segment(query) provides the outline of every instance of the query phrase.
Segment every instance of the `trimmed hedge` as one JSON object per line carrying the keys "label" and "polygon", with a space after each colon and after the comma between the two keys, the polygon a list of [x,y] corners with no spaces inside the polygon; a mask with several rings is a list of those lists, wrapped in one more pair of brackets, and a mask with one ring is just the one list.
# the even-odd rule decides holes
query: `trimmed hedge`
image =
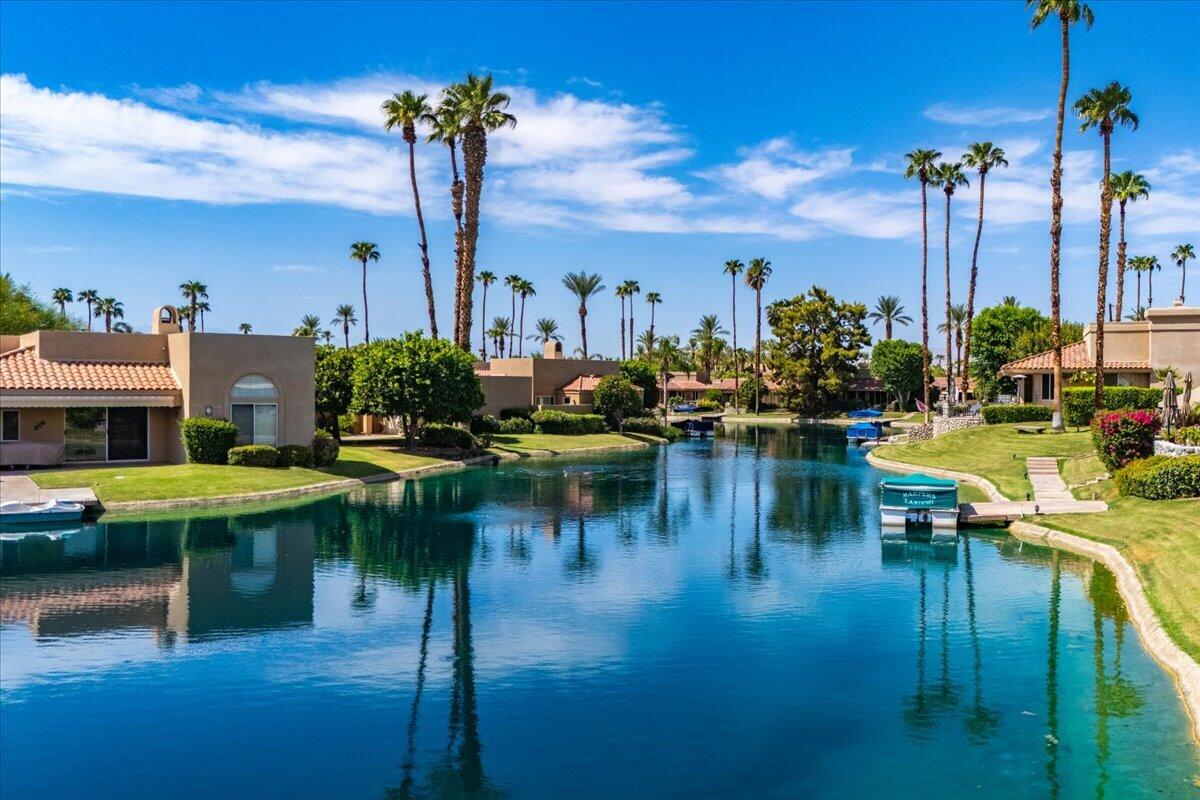
{"label": "trimmed hedge", "polygon": [[471,433],[476,435],[489,434],[495,434],[500,432],[500,421],[495,417],[491,415],[477,415],[473,415],[470,425],[470,429]]}
{"label": "trimmed hedge", "polygon": [[338,459],[340,452],[340,444],[328,431],[319,430],[314,433],[312,445],[312,457],[314,465],[319,468],[333,465]]}
{"label": "trimmed hedge", "polygon": [[1017,423],[1026,422],[1048,422],[1052,420],[1053,408],[1031,404],[1003,404],[1001,405],[991,405],[983,407],[981,412],[985,422],[989,424]]}
{"label": "trimmed hedge", "polygon": [[279,456],[277,465],[281,467],[291,467],[312,468],[314,464],[314,458],[312,448],[300,445],[286,445],[278,448]]}
{"label": "trimmed hedge", "polygon": [[1103,412],[1096,415],[1091,424],[1091,436],[1100,460],[1111,473],[1133,461],[1151,456],[1154,450],[1154,440],[1160,428],[1160,421],[1154,413],[1148,410]]}
{"label": "trimmed hedge", "polygon": [[438,423],[429,423],[422,429],[420,437],[422,444],[428,447],[443,448],[454,448],[466,450],[475,448],[475,440],[470,432],[454,426]]}
{"label": "trimmed hedge", "polygon": [[600,433],[604,432],[608,429],[602,416],[594,414],[576,414],[553,410],[542,409],[532,414],[532,421],[540,433],[578,435]]}
{"label": "trimmed hedge", "polygon": [[632,433],[656,436],[673,441],[675,437],[669,432],[682,433],[675,427],[661,425],[655,418],[647,416],[639,416],[624,420],[623,429],[625,433]]}
{"label": "trimmed hedge", "polygon": [[230,448],[227,455],[229,465],[238,466],[261,467],[274,467],[279,464],[280,452],[274,447],[266,445],[243,445]]}
{"label": "trimmed hedge", "polygon": [[1188,427],[1175,430],[1172,435],[1172,441],[1176,444],[1191,446],[1200,446],[1200,427]]}
{"label": "trimmed hedge", "polygon": [[[1122,410],[1153,409],[1162,401],[1162,390],[1138,387],[1105,386],[1103,392],[1103,410],[1113,411]],[[1072,427],[1087,427],[1095,414],[1094,401],[1094,389],[1090,387],[1069,387],[1063,390],[1063,411],[1065,424]]]}
{"label": "trimmed hedge", "polygon": [[216,464],[226,464],[230,449],[236,444],[238,429],[232,422],[217,418],[196,416],[186,418],[181,425],[181,436],[187,461],[191,463]]}
{"label": "trimmed hedge", "polygon": [[1162,500],[1195,497],[1200,497],[1200,455],[1178,457],[1155,456],[1133,462],[1116,473],[1115,480],[1120,493],[1152,500]]}
{"label": "trimmed hedge", "polygon": [[520,418],[531,419],[536,410],[533,406],[521,406],[517,407],[512,407],[501,409],[499,416],[501,421],[513,418]]}
{"label": "trimmed hedge", "polygon": [[714,400],[706,398],[696,402],[697,410],[700,411],[719,411],[724,409],[724,404],[718,400]]}
{"label": "trimmed hedge", "polygon": [[670,425],[663,426],[661,435],[669,442],[674,442],[685,436],[684,432],[680,429]]}
{"label": "trimmed hedge", "polygon": [[499,422],[497,432],[501,434],[526,434],[534,432],[534,423],[525,417],[513,417]]}

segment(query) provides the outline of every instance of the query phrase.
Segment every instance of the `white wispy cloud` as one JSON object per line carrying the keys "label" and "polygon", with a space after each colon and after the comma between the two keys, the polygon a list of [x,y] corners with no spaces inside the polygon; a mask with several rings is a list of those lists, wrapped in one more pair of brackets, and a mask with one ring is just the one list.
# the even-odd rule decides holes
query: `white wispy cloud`
{"label": "white wispy cloud", "polygon": [[923,113],[925,117],[934,121],[949,124],[979,126],[991,126],[1035,122],[1049,119],[1054,113],[1052,108],[1029,109],[1001,106],[960,106],[943,102],[928,106]]}
{"label": "white wispy cloud", "polygon": [[271,271],[277,273],[314,273],[322,270],[320,267],[314,265],[294,264],[288,265],[275,265],[271,267]]}
{"label": "white wispy cloud", "polygon": [[568,85],[581,84],[589,86],[593,88],[601,88],[604,86],[603,82],[584,76],[573,76],[568,79],[567,83]]}
{"label": "white wispy cloud", "polygon": [[73,245],[53,244],[47,245],[33,245],[22,248],[25,253],[46,255],[47,254],[62,254],[80,252],[88,249],[81,246]]}
{"label": "white wispy cloud", "polygon": [[729,191],[754,193],[771,200],[781,200],[793,194],[798,188],[824,178],[847,173],[853,165],[853,148],[833,148],[809,152],[800,150],[789,137],[779,137],[770,139],[755,146],[739,149],[740,161],[721,165],[699,174],[717,182]]}

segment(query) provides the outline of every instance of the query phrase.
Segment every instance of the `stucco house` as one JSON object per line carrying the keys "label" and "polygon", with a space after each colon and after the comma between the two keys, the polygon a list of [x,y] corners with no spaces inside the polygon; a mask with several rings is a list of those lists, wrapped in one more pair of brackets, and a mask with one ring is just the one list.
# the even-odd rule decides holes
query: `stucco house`
{"label": "stucco house", "polygon": [[[1148,387],[1159,382],[1158,372],[1173,367],[1182,378],[1189,374],[1200,380],[1200,308],[1176,306],[1147,309],[1145,320],[1106,323],[1104,327],[1104,371],[1106,385]],[[1015,402],[1051,404],[1055,396],[1052,351],[1045,351],[1005,364],[999,374],[1016,382]],[[1094,370],[1096,330],[1094,323],[1085,327],[1083,340],[1063,347],[1062,356],[1063,379],[1069,381],[1073,373]]]}
{"label": "stucco house", "polygon": [[502,409],[517,407],[552,408],[583,413],[591,412],[592,393],[601,378],[620,373],[620,362],[615,360],[564,358],[561,342],[551,341],[544,345],[542,358],[499,358],[476,364],[475,370],[480,379],[485,397],[485,404],[476,413],[498,415]]}
{"label": "stucco house", "polygon": [[65,463],[144,462],[182,463],[185,459],[180,436],[180,422],[191,415],[227,418],[239,427],[239,443],[310,445],[315,427],[314,388],[314,340],[306,337],[182,332],[175,309],[166,305],[154,311],[150,334],[61,331],[37,331],[19,336],[0,336],[0,410],[3,425],[0,440],[0,465],[51,465]]}

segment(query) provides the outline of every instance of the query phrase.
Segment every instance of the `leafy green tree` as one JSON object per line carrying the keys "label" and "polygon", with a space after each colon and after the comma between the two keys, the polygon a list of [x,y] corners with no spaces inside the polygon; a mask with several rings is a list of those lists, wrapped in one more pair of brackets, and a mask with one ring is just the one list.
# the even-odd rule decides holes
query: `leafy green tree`
{"label": "leafy green tree", "polygon": [[897,396],[902,409],[907,408],[911,395],[922,387],[923,382],[922,361],[922,350],[920,344],[898,339],[889,339],[875,344],[872,350],[869,366],[871,374],[882,382],[886,391]]}
{"label": "leafy green tree", "polygon": [[330,345],[322,345],[315,348],[315,366],[314,370],[316,413],[324,428],[340,441],[340,429],[338,418],[349,410],[353,393],[353,376],[356,350],[340,349]]}
{"label": "leafy green tree", "polygon": [[36,297],[28,285],[16,285],[9,274],[3,272],[0,276],[0,334],[11,335],[18,335],[38,330],[79,330],[81,326],[80,322],[63,314],[51,304],[43,301]]}
{"label": "leafy green tree", "polygon": [[447,340],[426,338],[419,332],[411,332],[398,339],[381,340],[357,350],[353,372],[353,389],[351,411],[398,418],[406,440],[406,446],[411,449],[417,433],[425,423],[450,423],[469,422],[474,411],[485,403],[482,387],[473,369],[474,359],[468,351]]}
{"label": "leafy green tree", "polygon": [[1010,379],[1000,379],[997,374],[1003,365],[1019,357],[1016,343],[1023,330],[1036,328],[1042,325],[1045,319],[1037,309],[1001,303],[981,310],[974,319],[972,333],[972,361],[969,366],[978,386],[977,397],[993,399],[1000,390],[1012,391],[1013,385]]}
{"label": "leafy green tree", "polygon": [[643,411],[643,398],[637,387],[627,378],[622,375],[607,375],[598,382],[593,395],[593,405],[595,413],[603,415],[610,426],[620,428],[627,416],[635,416]]}
{"label": "leafy green tree", "polygon": [[634,385],[642,390],[642,402],[647,409],[657,406],[656,397],[657,388],[655,366],[647,360],[628,360],[621,363],[620,368],[620,374]]}
{"label": "leafy green tree", "polygon": [[775,339],[768,356],[771,373],[778,384],[781,402],[787,408],[815,415],[829,409],[837,395],[843,392],[855,375],[862,348],[871,342],[864,321],[868,312],[865,304],[840,302],[824,289],[814,286],[807,293],[771,304],[767,310],[768,321]]}

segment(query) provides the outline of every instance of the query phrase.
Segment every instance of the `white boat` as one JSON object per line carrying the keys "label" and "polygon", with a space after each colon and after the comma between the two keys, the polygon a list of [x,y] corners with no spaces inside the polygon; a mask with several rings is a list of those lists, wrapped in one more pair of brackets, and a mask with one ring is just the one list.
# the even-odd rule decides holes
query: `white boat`
{"label": "white boat", "polygon": [[66,523],[77,521],[82,517],[84,506],[78,503],[56,500],[46,502],[30,504],[17,501],[7,501],[0,503],[0,525],[16,524]]}

